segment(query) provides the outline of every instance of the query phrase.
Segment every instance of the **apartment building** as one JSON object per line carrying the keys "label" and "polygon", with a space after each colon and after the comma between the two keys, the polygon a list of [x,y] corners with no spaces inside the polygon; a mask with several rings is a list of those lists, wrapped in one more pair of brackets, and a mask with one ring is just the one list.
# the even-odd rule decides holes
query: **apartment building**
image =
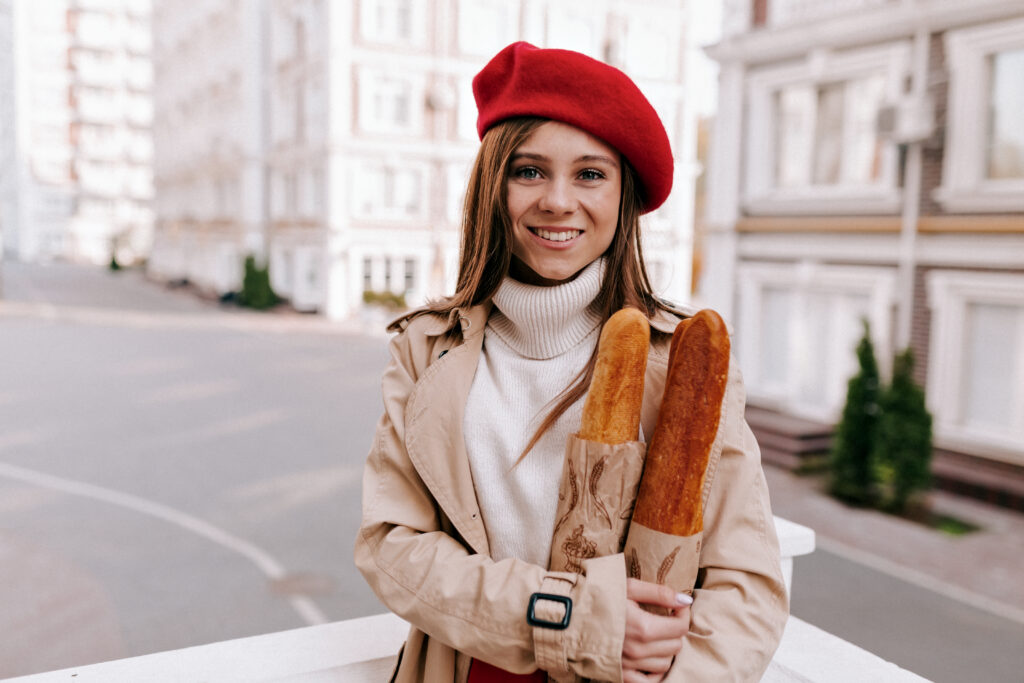
{"label": "apartment building", "polygon": [[918,380],[926,387],[938,449],[933,469],[940,483],[985,490],[989,496],[1018,505],[1024,501],[1024,208],[1024,79],[1024,6],[1010,0],[727,0],[722,41],[708,51],[720,64],[720,100],[710,164],[705,264],[700,296],[732,319],[752,406],[829,423],[839,418],[847,380],[857,368],[853,348],[867,318],[883,372],[890,367],[893,353],[910,345],[916,353]]}
{"label": "apartment building", "polygon": [[147,269],[152,276],[169,281],[189,281],[203,289],[220,294],[239,289],[245,255],[251,253],[263,259],[265,249],[267,112],[267,40],[265,33],[267,4],[265,0],[207,0],[187,3],[157,1],[153,4],[154,136],[155,235]]}
{"label": "apartment building", "polygon": [[[675,190],[669,204],[647,218],[647,245],[657,286],[669,299],[689,297],[693,202],[695,115],[684,88],[688,29],[687,4],[680,0],[600,0],[585,6],[566,0],[351,0],[270,0],[250,3],[212,0],[188,5],[195,18],[187,24],[175,2],[156,3],[161,32],[156,38],[158,239],[151,263],[166,277],[185,277],[220,294],[238,288],[238,265],[247,253],[256,253],[269,264],[273,286],[299,310],[319,311],[337,319],[358,313],[369,294],[396,293],[412,306],[454,289],[457,261],[459,214],[468,171],[478,145],[470,80],[494,53],[514,40],[525,39],[539,45],[575,49],[617,65],[635,78],[663,117],[678,156]],[[212,171],[202,154],[188,165],[194,185],[177,184],[164,196],[164,179],[178,176],[166,170],[163,148],[208,150],[214,144],[204,126],[190,124],[196,114],[175,104],[194,91],[198,107],[228,117],[229,102],[199,104],[200,96],[218,69],[190,68],[180,56],[190,42],[207,44],[213,53],[250,54],[238,83],[255,83],[246,96],[229,100],[237,115],[259,130],[227,125],[228,133],[264,146],[253,154],[262,158],[264,193],[254,191],[260,183],[211,185]],[[221,192],[225,197],[225,214],[201,213],[190,197],[202,186],[209,197],[202,206],[215,205]],[[242,228],[229,209],[254,203],[259,226]],[[182,116],[174,128],[190,139],[170,142],[163,116]],[[233,28],[214,38],[214,17]],[[220,167],[229,176],[234,165],[229,156]],[[168,253],[184,254],[173,268]]]}
{"label": "apartment building", "polygon": [[[13,27],[13,13],[12,0],[0,0],[0,46],[8,46],[0,48],[0,258],[2,258],[8,240],[14,241],[13,227],[18,215],[17,172],[17,152],[15,122],[14,92]],[[2,282],[0,282],[0,293],[2,293]]]}
{"label": "apartment building", "polygon": [[63,259],[106,264],[115,252],[122,262],[145,257],[152,234],[151,139],[149,129],[151,119],[149,50],[150,36],[148,0],[14,0],[5,5],[11,39],[3,42],[0,72],[12,96],[5,104],[12,112],[0,131],[9,161],[0,184],[7,197],[2,215],[5,253],[21,260]]}

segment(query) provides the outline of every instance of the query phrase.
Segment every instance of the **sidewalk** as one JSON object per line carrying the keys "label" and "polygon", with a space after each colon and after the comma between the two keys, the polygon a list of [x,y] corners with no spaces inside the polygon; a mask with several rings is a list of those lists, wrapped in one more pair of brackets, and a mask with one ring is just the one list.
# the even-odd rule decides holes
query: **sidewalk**
{"label": "sidewalk", "polygon": [[879,511],[848,507],[824,493],[824,476],[798,476],[788,471],[768,465],[764,467],[770,490],[773,513],[812,528],[816,531],[818,547],[920,586],[931,589],[1024,625],[1024,584],[1020,573],[1024,563],[1024,515],[939,491],[931,493],[935,511],[980,526],[980,530],[956,537]]}
{"label": "sidewalk", "polygon": [[384,328],[389,319],[389,312],[375,310],[357,319],[331,321],[322,316],[298,312],[286,305],[261,312],[203,297],[190,287],[175,288],[149,279],[142,270],[130,269],[114,272],[101,267],[60,263],[37,265],[7,261],[1,264],[0,316],[25,317],[67,320],[84,323],[141,328],[188,328],[217,327],[276,333],[296,331],[329,334],[363,334],[385,336]]}

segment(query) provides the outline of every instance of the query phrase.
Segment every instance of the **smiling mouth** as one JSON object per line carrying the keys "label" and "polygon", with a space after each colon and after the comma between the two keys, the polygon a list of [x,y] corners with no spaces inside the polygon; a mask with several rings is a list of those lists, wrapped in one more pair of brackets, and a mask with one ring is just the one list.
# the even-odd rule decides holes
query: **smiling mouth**
{"label": "smiling mouth", "polygon": [[573,239],[581,235],[583,231],[574,229],[568,230],[551,231],[546,229],[529,227],[530,232],[546,240],[556,242],[565,242]]}

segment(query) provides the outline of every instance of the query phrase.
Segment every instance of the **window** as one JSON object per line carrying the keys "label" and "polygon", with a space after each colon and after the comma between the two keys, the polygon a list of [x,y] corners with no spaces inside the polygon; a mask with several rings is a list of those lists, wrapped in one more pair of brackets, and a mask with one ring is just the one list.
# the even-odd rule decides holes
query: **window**
{"label": "window", "polygon": [[827,421],[837,419],[844,403],[847,382],[857,369],[855,348],[862,333],[861,318],[869,319],[878,362],[885,367],[889,358],[890,316],[895,284],[895,271],[887,268],[824,265],[805,263],[797,265],[749,264],[742,266],[739,273],[740,314],[737,352],[744,366],[751,397],[761,403],[813,418]]}
{"label": "window", "polygon": [[365,164],[355,177],[356,199],[355,208],[357,215],[372,218],[413,218],[421,215],[425,202],[423,195],[424,171],[422,167],[402,167],[398,165],[380,164]]}
{"label": "window", "polygon": [[447,218],[454,225],[460,224],[462,217],[463,205],[470,172],[470,162],[448,164],[446,171]]}
{"label": "window", "polygon": [[365,69],[360,72],[359,81],[359,125],[364,131],[383,133],[414,133],[422,128],[424,93],[424,85],[422,76],[413,78],[408,76],[379,71]]}
{"label": "window", "polygon": [[360,9],[360,24],[363,37],[374,42],[402,45],[424,45],[426,36],[426,25],[425,4],[424,0],[363,0]]}
{"label": "window", "polygon": [[749,80],[750,115],[747,124],[745,208],[753,214],[846,213],[882,213],[899,211],[900,191],[897,181],[897,149],[881,140],[876,131],[877,114],[882,106],[899,98],[908,67],[910,49],[906,42],[845,52],[814,52],[803,61],[783,66],[772,66],[752,71]]}
{"label": "window", "polygon": [[404,261],[404,289],[403,291],[407,293],[412,291],[415,286],[415,271],[416,263],[414,259],[410,258],[406,258]]}
{"label": "window", "polygon": [[460,140],[475,141],[479,138],[476,127],[478,113],[472,89],[471,79],[465,79],[460,84],[457,95],[457,133]]}
{"label": "window", "polygon": [[322,216],[326,208],[325,196],[326,184],[324,172],[322,168],[317,168],[312,171],[312,175],[310,184],[311,200],[310,214],[317,216]]}
{"label": "window", "polygon": [[363,292],[373,291],[373,259],[370,257],[363,257]]}
{"label": "window", "polygon": [[987,179],[1017,178],[1024,179],[1024,128],[1021,124],[1021,114],[1024,110],[1024,79],[1020,78],[1024,71],[1024,48],[1017,50],[1003,52],[992,55],[989,60],[991,79],[989,91],[990,123],[987,142]]}
{"label": "window", "polygon": [[392,259],[389,257],[385,257],[383,265],[384,267],[384,290],[389,292],[392,291]]}
{"label": "window", "polygon": [[288,172],[283,175],[284,191],[284,212],[286,216],[290,218],[294,217],[297,211],[298,187],[298,181],[296,173],[292,172]]}
{"label": "window", "polygon": [[294,112],[293,116],[294,126],[294,138],[295,142],[301,142],[305,140],[305,131],[307,123],[306,114],[306,98],[305,83],[300,81],[294,86],[293,99]]}
{"label": "window", "polygon": [[1017,274],[978,273],[958,271],[933,271],[928,274],[928,295],[932,313],[931,342],[928,369],[928,401],[935,418],[936,441],[948,447],[970,448],[994,458],[1024,464],[1024,362],[1024,276]]}
{"label": "window", "polygon": [[950,73],[945,153],[943,161],[942,186],[935,191],[935,197],[948,212],[1011,212],[1024,210],[1024,128],[1020,124],[1020,113],[1024,108],[1024,81],[1020,78],[1024,64],[1024,18],[949,32],[946,36],[947,59]]}
{"label": "window", "polygon": [[875,131],[875,119],[883,100],[885,82],[883,75],[875,74],[864,78],[818,85],[802,84],[781,88],[776,95],[777,140],[775,166],[776,186],[780,188],[801,188],[819,186],[846,186],[859,187],[877,185],[881,179],[882,143]]}

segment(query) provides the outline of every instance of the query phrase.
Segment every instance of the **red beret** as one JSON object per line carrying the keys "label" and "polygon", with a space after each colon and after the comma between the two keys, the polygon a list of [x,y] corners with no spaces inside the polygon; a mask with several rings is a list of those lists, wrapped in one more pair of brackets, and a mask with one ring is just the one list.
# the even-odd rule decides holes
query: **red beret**
{"label": "red beret", "polygon": [[568,123],[601,139],[619,151],[636,170],[641,180],[644,212],[655,210],[667,199],[673,183],[673,158],[667,134],[655,110],[633,81],[620,70],[577,52],[559,49],[540,49],[526,42],[515,42],[499,52],[473,79],[473,89],[478,109],[477,129],[481,139],[490,127],[506,119],[523,116],[536,116]]}

